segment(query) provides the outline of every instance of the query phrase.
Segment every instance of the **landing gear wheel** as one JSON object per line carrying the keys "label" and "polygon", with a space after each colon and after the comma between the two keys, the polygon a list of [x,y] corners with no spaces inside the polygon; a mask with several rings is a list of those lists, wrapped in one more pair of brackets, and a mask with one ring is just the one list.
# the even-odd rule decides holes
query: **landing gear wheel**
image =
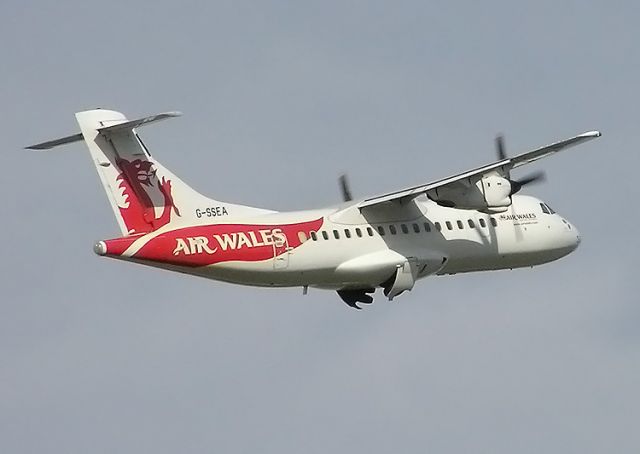
{"label": "landing gear wheel", "polygon": [[356,309],[360,310],[362,308],[357,305],[358,302],[365,304],[371,304],[374,298],[366,293],[372,293],[376,289],[358,289],[356,290],[341,290],[337,291],[338,294],[343,301],[349,306]]}

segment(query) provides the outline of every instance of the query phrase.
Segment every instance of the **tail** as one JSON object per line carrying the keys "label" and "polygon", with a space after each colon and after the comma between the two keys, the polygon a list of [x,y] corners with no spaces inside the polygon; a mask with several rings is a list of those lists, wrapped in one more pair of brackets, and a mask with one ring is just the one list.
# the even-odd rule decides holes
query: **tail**
{"label": "tail", "polygon": [[76,113],[81,133],[27,147],[31,149],[46,149],[81,140],[85,141],[123,235],[134,235],[151,232],[167,225],[188,225],[202,223],[214,223],[234,221],[241,218],[269,213],[273,211],[222,202],[208,198],[197,192],[151,157],[150,153],[138,135],[135,128],[154,122],[178,116],[178,112],[165,113],[130,121],[121,113],[108,110],[97,109]]}

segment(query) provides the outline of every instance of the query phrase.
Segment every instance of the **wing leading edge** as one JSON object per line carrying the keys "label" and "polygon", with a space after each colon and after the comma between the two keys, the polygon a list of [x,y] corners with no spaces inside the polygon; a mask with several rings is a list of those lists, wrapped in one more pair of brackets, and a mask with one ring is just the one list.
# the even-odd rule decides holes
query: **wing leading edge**
{"label": "wing leading edge", "polygon": [[504,159],[446,178],[429,183],[400,190],[366,199],[361,202],[357,205],[360,209],[386,202],[393,201],[401,202],[410,200],[428,191],[457,183],[466,180],[476,180],[486,175],[499,169],[503,172],[507,172],[510,170],[554,154],[569,147],[583,143],[601,136],[600,131],[589,131],[571,138],[520,154],[514,157]]}

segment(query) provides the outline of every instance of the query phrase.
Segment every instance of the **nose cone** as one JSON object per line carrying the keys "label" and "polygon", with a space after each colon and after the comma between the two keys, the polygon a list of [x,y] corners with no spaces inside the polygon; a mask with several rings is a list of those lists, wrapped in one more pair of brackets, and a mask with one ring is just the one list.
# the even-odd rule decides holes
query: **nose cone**
{"label": "nose cone", "polygon": [[581,236],[579,231],[575,226],[571,225],[571,229],[570,230],[572,233],[572,250],[574,250],[580,245],[581,241]]}
{"label": "nose cone", "polygon": [[566,230],[565,233],[565,247],[571,252],[575,250],[579,245],[581,241],[581,236],[579,231],[574,225],[567,221],[563,219],[563,224],[564,222]]}
{"label": "nose cone", "polygon": [[581,235],[578,229],[573,226],[574,233],[576,237],[576,248],[581,242]]}

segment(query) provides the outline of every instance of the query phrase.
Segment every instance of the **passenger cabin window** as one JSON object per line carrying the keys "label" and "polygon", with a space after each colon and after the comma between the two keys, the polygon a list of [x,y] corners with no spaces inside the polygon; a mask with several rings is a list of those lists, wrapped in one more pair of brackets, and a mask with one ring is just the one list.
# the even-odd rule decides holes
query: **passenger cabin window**
{"label": "passenger cabin window", "polygon": [[462,221],[458,220],[457,221],[457,225],[459,229],[463,229],[464,227]]}
{"label": "passenger cabin window", "polygon": [[327,231],[322,231],[322,235],[324,239],[324,240],[328,240],[329,239],[329,235],[328,235]]}
{"label": "passenger cabin window", "polygon": [[473,229],[475,228],[475,224],[474,224],[473,220],[469,219],[468,222],[469,227]]}
{"label": "passenger cabin window", "polygon": [[412,226],[415,233],[419,233],[420,232],[420,228],[418,224],[414,223]]}
{"label": "passenger cabin window", "polygon": [[435,222],[435,226],[437,231],[441,231],[442,229],[441,224],[439,222]]}
{"label": "passenger cabin window", "polygon": [[430,232],[431,231],[431,227],[429,223],[427,222],[425,222],[423,226],[424,226],[424,230],[427,232]]}
{"label": "passenger cabin window", "polygon": [[362,237],[362,232],[360,228],[356,228],[356,230],[355,228],[356,234],[358,237]]}
{"label": "passenger cabin window", "polygon": [[390,233],[393,235],[395,235],[397,233],[395,225],[390,225],[389,228]]}
{"label": "passenger cabin window", "polygon": [[311,231],[313,232],[310,232],[311,239],[314,241],[317,241],[317,233],[315,231]]}
{"label": "passenger cabin window", "polygon": [[344,229],[344,231],[346,238],[351,238],[351,231],[348,229]]}
{"label": "passenger cabin window", "polygon": [[446,221],[446,225],[448,230],[452,230],[453,229],[452,225],[450,221]]}
{"label": "passenger cabin window", "polygon": [[406,224],[401,224],[401,229],[404,234],[407,234],[409,232],[408,228]]}
{"label": "passenger cabin window", "polygon": [[384,236],[385,235],[385,231],[383,226],[378,226],[377,228],[380,235],[380,236]]}
{"label": "passenger cabin window", "polygon": [[490,221],[493,227],[497,227],[497,221],[494,217],[490,217]]}
{"label": "passenger cabin window", "polygon": [[374,236],[374,233],[372,228],[371,227],[367,227],[366,229],[369,236],[372,237]]}
{"label": "passenger cabin window", "polygon": [[333,230],[333,234],[335,239],[340,239],[339,233],[338,230]]}
{"label": "passenger cabin window", "polygon": [[481,227],[486,228],[487,226],[485,221],[484,218],[480,218],[479,221],[479,222],[481,226]]}

